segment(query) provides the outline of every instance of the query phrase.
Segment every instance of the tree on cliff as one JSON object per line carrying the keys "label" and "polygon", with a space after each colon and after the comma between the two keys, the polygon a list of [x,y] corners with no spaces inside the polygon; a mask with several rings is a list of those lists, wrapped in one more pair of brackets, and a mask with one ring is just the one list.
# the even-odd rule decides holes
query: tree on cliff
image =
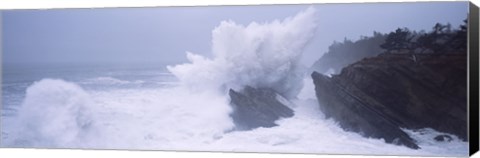
{"label": "tree on cliff", "polygon": [[468,22],[465,18],[463,25],[460,25],[459,29],[455,31],[455,33],[453,36],[451,43],[451,47],[454,49],[459,51],[460,52],[466,52],[467,48],[467,28]]}
{"label": "tree on cliff", "polygon": [[366,57],[370,57],[375,56],[383,52],[383,48],[380,48],[380,44],[384,43],[387,34],[377,32],[373,32],[373,36],[362,36],[358,41],[353,41],[345,38],[342,42],[335,41],[328,47],[328,51],[319,59],[313,64],[312,69],[319,72],[326,72],[332,70],[335,72],[339,72],[343,67],[362,59]]}
{"label": "tree on cliff", "polygon": [[386,50],[387,50],[387,52],[399,51],[406,50],[411,50],[413,45],[412,40],[415,36],[406,28],[399,28],[394,32],[389,33],[385,40],[385,43],[381,44],[380,47]]}
{"label": "tree on cliff", "polygon": [[338,73],[343,67],[367,57],[372,57],[385,52],[392,53],[404,53],[411,54],[413,62],[418,60],[416,54],[433,53],[466,53],[467,47],[467,20],[464,20],[464,23],[458,28],[454,28],[449,24],[444,24],[438,23],[432,27],[432,30],[428,31],[421,30],[420,32],[411,31],[407,28],[399,28],[394,31],[387,34],[383,34],[375,31],[372,36],[362,36],[359,40],[355,41],[346,39],[342,42],[333,42],[328,51],[318,60],[314,63],[311,70],[313,70],[324,73],[330,70]]}
{"label": "tree on cliff", "polygon": [[464,20],[464,24],[457,29],[452,29],[452,26],[449,24],[444,24],[438,23],[434,26],[430,32],[421,31],[418,33],[414,31],[410,31],[406,28],[399,28],[394,32],[389,33],[384,43],[379,46],[384,49],[388,52],[403,52],[407,51],[409,53],[445,53],[466,52],[467,42],[467,20]]}
{"label": "tree on cliff", "polygon": [[433,29],[430,33],[424,34],[420,36],[418,42],[420,47],[434,51],[432,52],[434,53],[438,53],[443,51],[441,50],[444,50],[449,49],[449,45],[446,43],[449,43],[451,39],[452,32],[450,24],[444,25],[437,23],[433,28]]}

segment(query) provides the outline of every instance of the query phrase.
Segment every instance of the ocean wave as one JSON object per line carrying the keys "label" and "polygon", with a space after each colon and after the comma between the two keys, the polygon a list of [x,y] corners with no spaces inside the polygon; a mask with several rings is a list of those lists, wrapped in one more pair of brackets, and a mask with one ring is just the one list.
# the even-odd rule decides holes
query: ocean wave
{"label": "ocean wave", "polygon": [[[65,148],[110,149],[174,150],[191,151],[231,151],[254,152],[320,153],[341,154],[430,155],[440,155],[463,156],[467,154],[468,144],[459,140],[455,136],[452,142],[433,142],[432,138],[440,133],[431,130],[415,131],[406,131],[419,142],[420,150],[415,150],[405,147],[386,143],[381,139],[364,138],[357,133],[344,131],[335,121],[325,118],[319,108],[317,100],[312,98],[287,100],[278,96],[285,103],[294,110],[294,116],[276,121],[277,126],[269,128],[259,128],[248,131],[232,131],[234,124],[229,115],[232,111],[226,94],[213,91],[196,91],[180,86],[165,87],[157,89],[117,89],[106,91],[85,91],[77,85],[60,80],[44,79],[30,86],[17,118],[9,118],[7,122],[6,136],[2,137],[7,143],[2,145],[8,147],[42,147]],[[301,90],[307,96],[311,96],[308,90]],[[307,85],[303,89],[312,88]]]}
{"label": "ocean wave", "polygon": [[118,79],[113,77],[98,77],[94,78],[88,79],[80,83],[85,84],[95,84],[112,85],[116,85],[133,84],[142,84],[146,82],[142,80],[140,80],[130,81]]}
{"label": "ocean wave", "polygon": [[253,22],[246,26],[238,24],[233,21],[222,21],[212,32],[212,59],[193,53],[187,51],[187,58],[192,63],[188,63],[172,66],[166,68],[179,79],[181,83],[194,89],[219,89],[224,90],[230,88],[238,90],[247,85],[254,87],[271,88],[283,96],[289,98],[295,98],[302,86],[303,75],[305,68],[301,65],[300,60],[303,50],[313,36],[317,26],[315,18],[316,14],[315,8],[311,7],[294,16],[286,18],[282,21],[278,20],[262,23]]}
{"label": "ocean wave", "polygon": [[78,85],[57,79],[44,79],[32,84],[26,91],[26,96],[17,112],[17,116],[9,124],[9,138],[7,143],[13,146],[46,147],[64,147],[80,146],[85,142],[82,138],[87,134],[91,124],[93,123],[90,117],[89,107],[92,103],[88,94]]}

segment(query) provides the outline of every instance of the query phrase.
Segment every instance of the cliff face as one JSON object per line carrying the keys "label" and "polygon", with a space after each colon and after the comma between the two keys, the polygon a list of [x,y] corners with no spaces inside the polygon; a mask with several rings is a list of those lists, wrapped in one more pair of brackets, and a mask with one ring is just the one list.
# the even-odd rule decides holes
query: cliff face
{"label": "cliff face", "polygon": [[467,61],[466,54],[420,55],[413,56],[406,54],[382,54],[376,57],[365,59],[344,68],[340,74],[328,77],[315,72],[311,75],[315,85],[316,94],[322,110],[326,116],[335,120],[346,130],[358,132],[367,137],[383,138],[390,143],[405,145],[411,148],[419,148],[409,136],[404,133],[400,128],[415,129],[424,128],[432,128],[439,131],[454,134],[465,140],[467,136]]}
{"label": "cliff face", "polygon": [[230,88],[229,95],[231,99],[231,104],[234,110],[231,115],[234,122],[237,130],[248,130],[253,129],[259,127],[271,127],[276,126],[275,121],[279,119],[293,116],[293,111],[277,99],[280,95],[271,89],[261,88],[254,88],[247,85],[240,93],[231,89]]}

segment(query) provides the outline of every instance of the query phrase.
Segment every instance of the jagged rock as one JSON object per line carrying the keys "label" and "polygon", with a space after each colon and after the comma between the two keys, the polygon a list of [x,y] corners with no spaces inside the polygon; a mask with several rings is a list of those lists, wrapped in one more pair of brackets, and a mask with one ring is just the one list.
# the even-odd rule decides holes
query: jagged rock
{"label": "jagged rock", "polygon": [[400,145],[404,145],[411,148],[417,149],[419,148],[415,143],[413,139],[409,137],[406,133],[399,129],[397,125],[377,111],[371,108],[368,102],[358,97],[336,83],[328,77],[315,72],[313,72],[312,77],[316,86],[316,94],[320,104],[320,108],[327,118],[332,118],[338,122],[341,127],[347,131],[351,131],[360,133],[366,137],[381,138],[385,139],[386,142]]}
{"label": "jagged rock", "polygon": [[285,105],[278,99],[279,95],[274,91],[270,89],[266,88],[254,88],[247,85],[241,92],[237,92],[231,89],[229,91],[229,95],[231,99],[231,104],[234,110],[231,115],[236,126],[236,130],[248,130],[260,127],[271,127],[276,126],[275,121],[281,118],[285,118],[293,116],[293,111]]}
{"label": "jagged rock", "polygon": [[358,132],[368,137],[383,138],[388,142],[401,144],[413,148],[419,148],[410,137],[403,132],[400,128],[414,129],[429,128],[442,132],[454,134],[465,141],[467,134],[467,118],[466,105],[467,101],[466,94],[467,71],[466,54],[433,54],[415,55],[414,61],[411,54],[382,54],[376,57],[364,59],[343,69],[341,73],[330,78],[315,72],[311,74],[316,88],[316,94],[322,110],[326,116],[335,119],[346,130]]}
{"label": "jagged rock", "polygon": [[448,142],[452,141],[454,139],[450,136],[448,135],[439,135],[435,137],[434,136],[434,140],[441,142],[447,141]]}

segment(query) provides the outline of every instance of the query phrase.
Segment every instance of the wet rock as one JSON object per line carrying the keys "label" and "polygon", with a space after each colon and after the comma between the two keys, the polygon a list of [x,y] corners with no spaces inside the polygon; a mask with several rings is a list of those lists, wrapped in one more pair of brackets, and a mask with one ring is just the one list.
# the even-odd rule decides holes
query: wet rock
{"label": "wet rock", "polygon": [[320,86],[316,86],[316,91],[317,97],[320,103],[320,108],[327,118],[332,118],[339,123],[340,126],[345,130],[359,133],[366,137],[379,138],[383,138],[388,143],[406,146],[415,149],[420,148],[415,143],[413,139],[411,138],[394,123],[376,110],[372,109],[370,104],[366,101],[361,99],[351,92],[340,86],[328,77],[315,72],[312,75],[315,85],[322,85]]}
{"label": "wet rock", "polygon": [[441,142],[445,142],[445,141],[449,142],[453,140],[453,138],[451,136],[447,135],[439,135],[435,137],[434,136],[434,140]]}
{"label": "wet rock", "polygon": [[231,100],[231,104],[234,109],[231,116],[236,126],[236,130],[248,130],[260,127],[272,127],[277,125],[275,121],[282,118],[292,117],[294,113],[291,109],[282,103],[279,99],[281,96],[271,89],[265,88],[254,88],[247,85],[242,91],[238,92],[234,90],[230,89],[229,94]]}
{"label": "wet rock", "polygon": [[315,86],[316,93],[321,109],[327,117],[336,120],[345,130],[358,132],[367,137],[384,138],[387,142],[401,144],[413,148],[418,148],[413,141],[401,128],[413,129],[430,128],[443,132],[457,135],[461,139],[465,140],[467,136],[467,97],[467,82],[467,61],[466,54],[431,54],[417,55],[413,61],[410,54],[382,54],[376,57],[364,59],[346,67],[337,75],[330,77],[314,72],[312,76]]}

